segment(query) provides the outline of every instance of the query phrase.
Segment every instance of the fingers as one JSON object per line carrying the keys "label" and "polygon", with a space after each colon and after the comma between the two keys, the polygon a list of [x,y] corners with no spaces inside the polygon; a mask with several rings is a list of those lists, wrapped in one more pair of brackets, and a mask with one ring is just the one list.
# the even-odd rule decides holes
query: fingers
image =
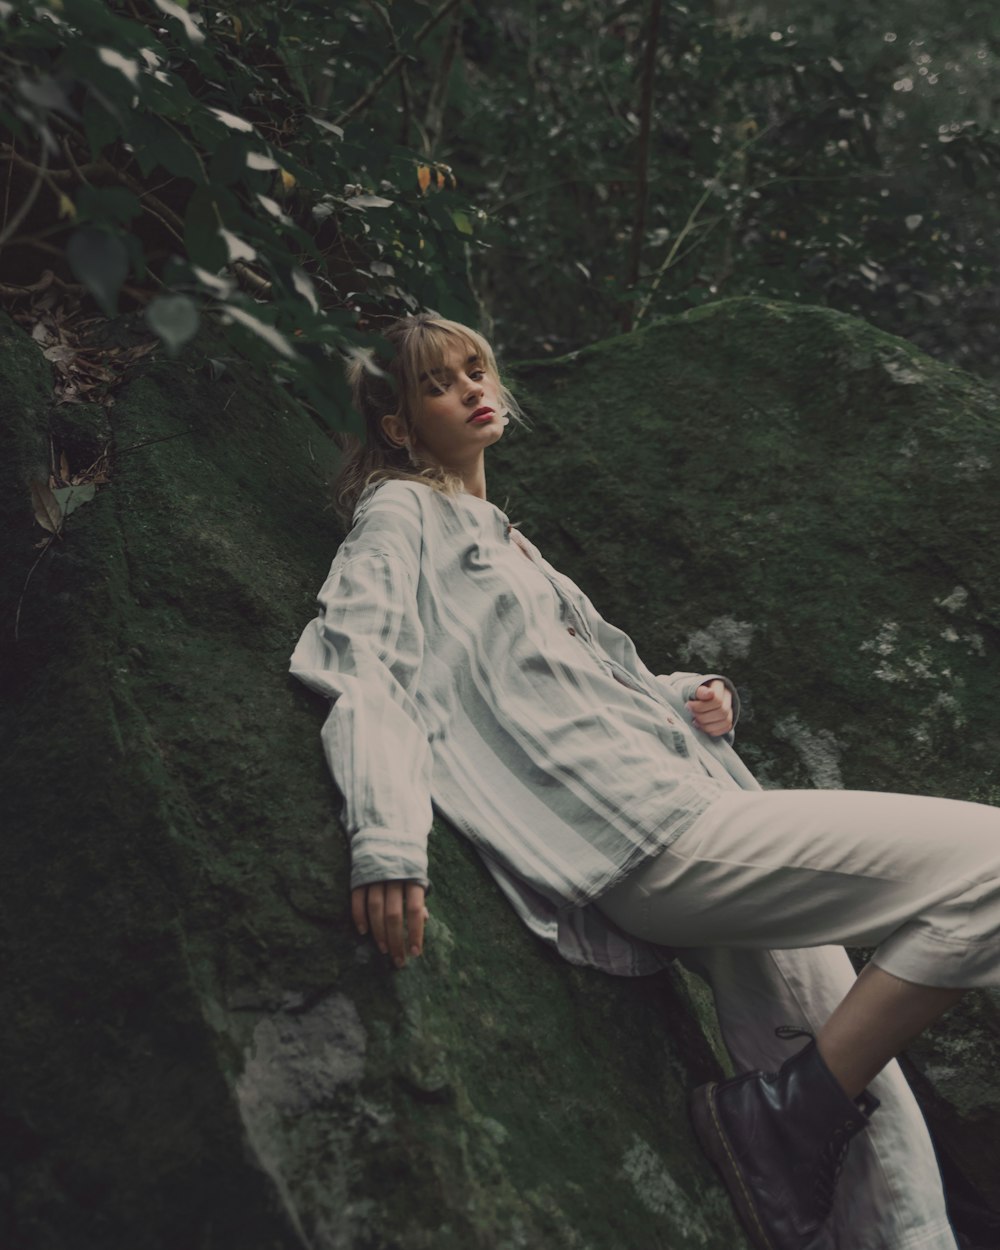
{"label": "fingers", "polygon": [[403,886],[401,882],[392,881],[385,884],[385,928],[388,952],[397,966],[402,967],[405,963],[405,948]]}
{"label": "fingers", "polygon": [[691,712],[697,728],[713,736],[721,736],[733,728],[732,709],[732,694],[723,681],[716,679],[697,688],[694,699],[688,701],[686,705]]}
{"label": "fingers", "polygon": [[351,895],[351,907],[352,919],[359,934],[363,936],[367,933],[368,925],[366,907],[366,899],[368,887],[361,886],[354,889]]}
{"label": "fingers", "polygon": [[359,887],[352,891],[351,902],[352,919],[359,934],[363,935],[370,929],[372,937],[383,954],[389,954],[398,968],[406,963],[408,933],[410,955],[422,955],[425,922],[430,916],[425,904],[425,888],[416,882],[388,881]]}
{"label": "fingers", "polygon": [[386,883],[380,882],[367,886],[367,908],[369,923],[373,939],[383,954],[387,953],[388,949],[386,930]]}
{"label": "fingers", "polygon": [[425,890],[419,883],[409,881],[406,885],[406,912],[409,947],[409,953],[414,956],[422,954],[424,922],[427,915],[427,910],[424,904]]}

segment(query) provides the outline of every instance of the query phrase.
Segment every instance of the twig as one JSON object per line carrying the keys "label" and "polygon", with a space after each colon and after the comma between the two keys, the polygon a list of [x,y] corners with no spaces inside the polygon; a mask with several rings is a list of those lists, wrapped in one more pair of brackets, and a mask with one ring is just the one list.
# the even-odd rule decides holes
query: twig
{"label": "twig", "polygon": [[635,129],[633,124],[620,114],[613,98],[608,88],[601,70],[599,53],[592,58],[589,54],[586,61],[592,65],[598,85],[607,104],[609,111],[614,118],[626,131],[630,139],[635,136]]}
{"label": "twig", "polygon": [[124,448],[115,449],[109,454],[112,456],[118,456],[141,448],[146,446],[180,437],[193,432],[194,427],[188,427],[188,428],[175,434],[147,440]]}
{"label": "twig", "polygon": [[[334,119],[334,124],[341,125],[366,106],[382,87],[399,69],[405,62],[408,54],[400,53],[394,57],[366,91],[350,106]],[[418,45],[443,18],[460,4],[463,0],[447,0],[436,14],[429,18],[413,37],[413,44]]]}
{"label": "twig", "polygon": [[144,202],[144,207],[156,210],[154,215],[158,215],[165,226],[172,227],[177,238],[183,243],[183,235],[184,223],[182,218],[172,209],[157,197],[151,194],[142,183],[123,171],[116,169],[106,158],[99,162],[99,169],[110,174],[136,194],[137,198]]}
{"label": "twig", "polygon": [[429,156],[440,140],[447,97],[447,88],[455,56],[461,41],[461,15],[457,13],[451,27],[435,80],[433,84],[425,115],[425,154]]}
{"label": "twig", "polygon": [[[159,220],[178,242],[184,245],[182,219],[140,183],[104,159],[81,166],[73,158],[68,141],[64,136],[63,148],[71,165],[71,169],[48,170],[40,168],[5,145],[0,145],[0,154],[7,155],[20,166],[43,176],[52,183],[77,181],[89,186],[87,175],[98,173],[109,173],[116,181],[125,185],[137,195],[145,211]],[[58,189],[53,185],[52,190],[58,194]]]}
{"label": "twig", "polygon": [[262,277],[249,267],[244,261],[237,260],[232,262],[232,268],[250,290],[261,297],[267,297],[272,293],[273,282]]}
{"label": "twig", "polygon": [[[28,246],[65,260],[64,250],[51,244],[35,236],[18,236],[11,241],[11,245]],[[145,305],[154,298],[153,294],[124,283],[119,290],[128,295],[141,305]],[[86,288],[80,285],[67,282],[55,274],[53,281],[64,289],[76,292],[83,292]],[[163,285],[161,281],[155,275],[150,272],[148,276]]]}
{"label": "twig", "polygon": [[19,641],[19,620],[24,597],[31,577],[36,568],[58,534],[54,531],[47,540],[39,555],[31,567],[27,575],[19,597],[15,616],[14,629],[14,642]]}
{"label": "twig", "polygon": [[[12,162],[8,164],[5,193],[3,220],[6,221],[8,217],[10,201],[12,174]],[[14,155],[14,146],[12,142],[10,150]]]}
{"label": "twig", "polygon": [[719,164],[715,173],[689,214],[683,227],[677,236],[670,250],[658,269],[654,280],[637,312],[631,327],[635,329],[645,314],[665,272],[674,264],[682,242],[696,227],[699,214],[710,196],[718,186],[723,171],[730,161],[741,154],[770,131],[778,123],[774,123],[747,140],[738,148],[724,157]]}
{"label": "twig", "polygon": [[[402,110],[400,122],[400,142],[405,145],[408,141],[409,129],[411,118],[411,106],[407,68],[404,64],[400,70],[400,94]],[[387,13],[381,4],[377,3],[373,0],[369,0],[369,5],[374,11],[386,30],[390,39],[393,53],[397,55],[401,53],[397,36]]]}
{"label": "twig", "polygon": [[[52,270],[46,268],[38,281],[26,286],[17,286],[5,284],[0,284],[0,295],[10,298],[15,298],[26,295],[37,294],[47,289],[55,283],[59,281]],[[65,283],[59,283],[63,286],[70,285]],[[76,289],[83,290],[81,285]]]}
{"label": "twig", "polygon": [[[44,171],[48,177],[55,182],[70,181],[74,178],[74,168],[82,180],[84,174],[95,172],[100,166],[101,162],[92,162],[81,166],[74,163],[73,169],[48,169]],[[14,144],[0,144],[0,155],[7,157],[13,163],[29,171],[37,174],[41,172],[40,167],[16,151]]]}
{"label": "twig", "polygon": [[[648,32],[645,49],[638,143],[637,183],[632,240],[628,270],[627,287],[634,287],[638,282],[648,195],[648,170],[652,104],[661,8],[661,0],[651,0]],[[629,305],[622,305],[623,331],[632,328]]]}
{"label": "twig", "polygon": [[37,173],[33,184],[26,197],[11,219],[6,222],[0,234],[0,247],[14,235],[31,208],[37,196],[46,177],[48,165],[48,152],[43,142],[40,158],[41,163],[37,168]]}

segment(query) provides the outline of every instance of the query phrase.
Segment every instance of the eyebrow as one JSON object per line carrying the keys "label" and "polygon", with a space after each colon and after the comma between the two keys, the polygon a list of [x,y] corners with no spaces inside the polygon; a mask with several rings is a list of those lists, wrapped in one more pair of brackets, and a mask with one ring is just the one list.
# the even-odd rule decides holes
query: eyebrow
{"label": "eyebrow", "polygon": [[[482,363],[482,357],[477,353],[473,353],[466,359],[465,363],[467,366],[474,363]],[[436,375],[444,374],[448,374],[452,372],[449,368],[445,367],[436,371]],[[424,372],[419,375],[418,382],[423,382],[428,380],[428,373]]]}

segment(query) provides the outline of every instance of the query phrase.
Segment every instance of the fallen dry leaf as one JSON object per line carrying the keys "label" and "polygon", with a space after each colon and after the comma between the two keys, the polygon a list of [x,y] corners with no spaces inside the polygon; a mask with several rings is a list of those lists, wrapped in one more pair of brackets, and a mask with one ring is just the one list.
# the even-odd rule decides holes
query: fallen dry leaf
{"label": "fallen dry leaf", "polygon": [[58,533],[61,527],[63,518],[62,510],[58,501],[47,484],[39,481],[30,482],[35,518],[41,526],[53,534]]}

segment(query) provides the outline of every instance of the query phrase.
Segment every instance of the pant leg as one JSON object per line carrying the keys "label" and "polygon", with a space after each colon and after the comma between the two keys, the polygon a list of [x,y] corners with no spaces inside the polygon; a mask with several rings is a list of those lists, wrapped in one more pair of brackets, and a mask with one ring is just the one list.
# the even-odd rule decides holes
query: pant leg
{"label": "pant leg", "polygon": [[[841,1250],[957,1250],[946,1214],[938,1167],[922,1115],[898,1064],[893,1060],[868,1087],[882,1101],[866,1132],[854,1139],[846,1159],[830,1220],[830,1244]],[[737,1070],[775,1070],[800,1046],[774,1037],[777,1025],[796,1025],[816,1033],[853,983],[855,973],[843,947],[828,946],[774,951],[727,947],[686,948],[677,953],[684,965],[707,981],[713,992],[723,1037]]]}
{"label": "pant leg", "polygon": [[1000,808],[934,797],[842,790],[769,790],[727,792],[665,849],[633,871],[595,902],[617,923],[637,937],[675,947],[722,945],[774,949],[829,945],[875,946],[874,963],[907,981],[942,987],[1000,986]]}
{"label": "pant leg", "polygon": [[[854,981],[847,955],[830,944],[877,945],[873,961],[891,973],[918,983],[959,987],[1000,984],[1000,817],[995,808],[952,800],[856,791],[751,791],[726,794],[665,850],[596,901],[619,926],[641,938],[681,948],[680,957],[712,984],[725,1040],[738,1067],[776,1069],[792,1050],[772,1034],[778,1024],[798,1024],[816,1033]],[[830,1221],[836,1250],[954,1250],[933,1151],[919,1110],[897,1064],[891,1063],[870,1086],[882,1103],[868,1131],[852,1143]]]}

